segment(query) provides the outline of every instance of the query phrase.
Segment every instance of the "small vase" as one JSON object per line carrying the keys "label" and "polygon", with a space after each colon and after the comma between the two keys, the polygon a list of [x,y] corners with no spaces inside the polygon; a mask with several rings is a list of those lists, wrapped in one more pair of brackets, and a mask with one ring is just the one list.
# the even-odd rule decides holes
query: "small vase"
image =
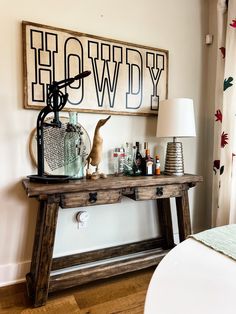
{"label": "small vase", "polygon": [[75,179],[83,177],[83,155],[82,157],[81,153],[83,150],[83,143],[82,138],[81,129],[82,128],[77,125],[77,113],[75,112],[69,112],[69,123],[67,124],[66,133],[64,139],[64,169],[65,175],[68,175]]}

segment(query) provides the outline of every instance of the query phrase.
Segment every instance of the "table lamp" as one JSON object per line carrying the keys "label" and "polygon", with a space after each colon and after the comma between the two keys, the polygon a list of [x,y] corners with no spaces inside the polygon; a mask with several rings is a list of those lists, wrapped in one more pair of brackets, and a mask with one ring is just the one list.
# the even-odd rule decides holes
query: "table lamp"
{"label": "table lamp", "polygon": [[173,142],[167,142],[167,148],[164,173],[168,175],[173,175],[180,176],[184,175],[184,164],[182,143],[176,141],[176,138],[183,137],[192,137],[196,136],[194,115],[193,100],[186,98],[174,98],[176,99],[171,99],[160,101],[159,106],[157,126],[156,137],[169,137],[173,138]]}

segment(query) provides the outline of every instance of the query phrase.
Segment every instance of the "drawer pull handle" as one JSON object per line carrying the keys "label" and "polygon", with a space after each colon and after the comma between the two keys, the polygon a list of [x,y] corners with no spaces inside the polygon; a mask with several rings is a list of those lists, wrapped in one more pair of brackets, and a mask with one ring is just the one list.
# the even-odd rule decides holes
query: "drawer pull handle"
{"label": "drawer pull handle", "polygon": [[163,187],[158,187],[156,190],[156,195],[159,196],[163,196]]}
{"label": "drawer pull handle", "polygon": [[95,203],[97,200],[97,192],[93,192],[95,193],[89,193],[89,202],[91,203]]}

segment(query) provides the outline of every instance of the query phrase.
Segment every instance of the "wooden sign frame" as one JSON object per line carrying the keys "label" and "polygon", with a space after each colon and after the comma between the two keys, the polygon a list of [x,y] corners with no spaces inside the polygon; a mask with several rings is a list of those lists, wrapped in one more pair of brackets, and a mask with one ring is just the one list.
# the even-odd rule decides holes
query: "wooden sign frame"
{"label": "wooden sign frame", "polygon": [[167,98],[168,92],[168,50],[159,49],[82,33],[35,23],[22,21],[23,37],[23,60],[24,82],[24,109],[40,109],[46,104],[47,90],[48,84],[55,80],[59,81],[76,75],[86,70],[91,70],[91,75],[80,81],[76,81],[61,91],[70,94],[64,110],[70,109],[80,112],[87,112],[130,115],[158,115],[159,101]]}

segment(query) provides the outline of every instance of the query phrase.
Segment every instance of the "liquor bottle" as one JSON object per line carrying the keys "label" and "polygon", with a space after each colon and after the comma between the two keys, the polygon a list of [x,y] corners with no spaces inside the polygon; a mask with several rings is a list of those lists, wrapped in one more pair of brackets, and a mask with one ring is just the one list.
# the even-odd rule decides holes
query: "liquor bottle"
{"label": "liquor bottle", "polygon": [[113,153],[113,172],[116,177],[119,173],[119,149],[117,148],[116,147]]}
{"label": "liquor bottle", "polygon": [[119,173],[122,174],[124,173],[125,157],[125,150],[122,146],[119,150]]}
{"label": "liquor bottle", "polygon": [[75,112],[69,112],[69,123],[67,124],[65,137],[64,138],[64,169],[65,175],[69,175],[73,178],[79,178],[83,176],[83,170],[82,155],[80,154],[82,142],[81,133],[81,129],[77,124],[77,113]]}
{"label": "liquor bottle", "polygon": [[146,150],[148,147],[148,143],[146,142],[144,142],[143,151],[143,155],[141,163],[141,167],[142,175],[145,175],[146,173],[146,160],[145,162],[146,158]]}
{"label": "liquor bottle", "polygon": [[[152,176],[154,173],[154,163],[153,158],[151,158],[150,154],[150,150],[147,148],[146,147],[145,156],[145,175],[148,176]],[[149,146],[145,146],[147,147]]]}
{"label": "liquor bottle", "polygon": [[137,166],[141,171],[142,157],[142,156],[140,152],[140,143],[138,142],[136,142],[136,150],[135,161]]}
{"label": "liquor bottle", "polygon": [[160,175],[161,174],[160,167],[160,162],[159,157],[160,156],[156,155],[155,162],[155,175]]}
{"label": "liquor bottle", "polygon": [[[141,155],[139,152],[138,156],[139,157],[137,160],[137,152],[138,148],[137,146],[133,146],[133,151],[132,166],[132,170],[130,174],[130,175],[134,176],[138,176],[142,175],[141,166],[141,158],[140,158]],[[140,154],[140,156],[139,155]]]}
{"label": "liquor bottle", "polygon": [[133,144],[131,143],[126,142],[125,154],[124,163],[124,174],[128,176],[133,174]]}

